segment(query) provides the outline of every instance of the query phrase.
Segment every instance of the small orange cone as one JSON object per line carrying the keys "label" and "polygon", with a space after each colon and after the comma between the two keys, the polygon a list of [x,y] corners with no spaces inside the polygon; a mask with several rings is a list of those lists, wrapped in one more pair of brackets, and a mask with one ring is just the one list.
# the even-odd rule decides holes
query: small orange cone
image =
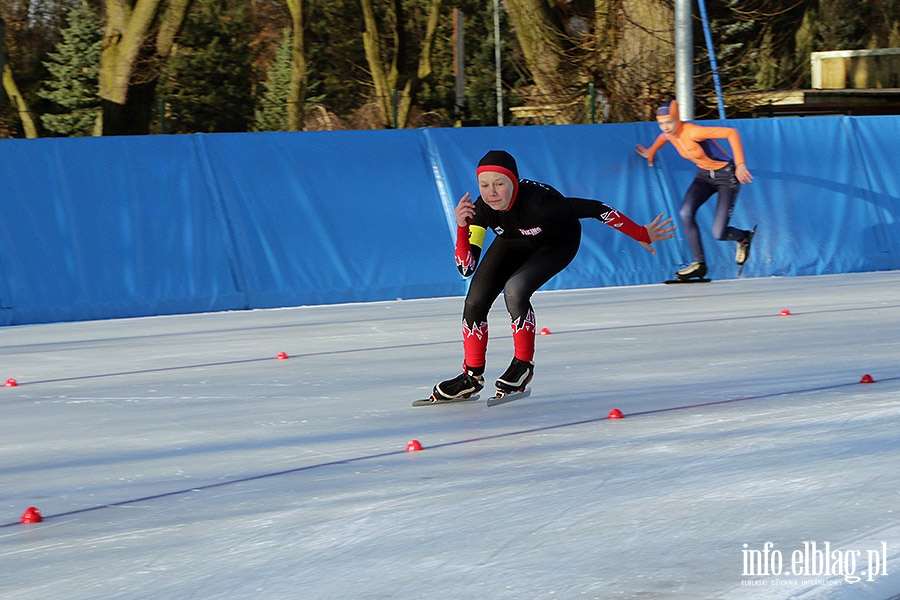
{"label": "small orange cone", "polygon": [[419,451],[423,450],[423,448],[418,440],[412,440],[408,442],[406,448],[406,452],[410,452]]}
{"label": "small orange cone", "polygon": [[286,360],[290,357],[284,352],[280,352],[275,356],[276,360]]}
{"label": "small orange cone", "polygon": [[791,312],[789,309],[785,308],[786,309],[782,309],[780,313],[780,316],[791,316]]}
{"label": "small orange cone", "polygon": [[874,383],[875,381],[871,375],[869,374],[864,374],[860,380],[859,383],[866,384],[870,383]]}
{"label": "small orange cone", "polygon": [[616,408],[613,408],[608,415],[607,419],[620,419],[624,418],[624,415],[620,409]]}
{"label": "small orange cone", "polygon": [[38,508],[32,506],[25,510],[21,517],[21,523],[36,523],[44,521]]}
{"label": "small orange cone", "polygon": [[14,387],[18,386],[18,384],[16,380],[12,378],[8,378],[4,384],[4,387]]}

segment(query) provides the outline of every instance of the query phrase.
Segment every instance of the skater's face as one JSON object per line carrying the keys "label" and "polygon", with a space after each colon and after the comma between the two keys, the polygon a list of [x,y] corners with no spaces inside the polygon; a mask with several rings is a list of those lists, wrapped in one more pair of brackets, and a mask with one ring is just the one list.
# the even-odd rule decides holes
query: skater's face
{"label": "skater's face", "polygon": [[658,124],[663,133],[667,135],[674,135],[678,127],[678,120],[668,114],[667,116],[657,117]]}
{"label": "skater's face", "polygon": [[481,198],[493,209],[499,211],[506,211],[512,200],[514,189],[513,182],[505,175],[495,172],[483,172],[478,175],[478,180]]}

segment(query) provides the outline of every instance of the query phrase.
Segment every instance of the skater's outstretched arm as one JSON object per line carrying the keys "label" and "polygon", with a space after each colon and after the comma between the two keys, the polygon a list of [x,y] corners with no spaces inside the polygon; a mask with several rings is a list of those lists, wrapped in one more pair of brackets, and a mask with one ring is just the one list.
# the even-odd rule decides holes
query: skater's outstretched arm
{"label": "skater's outstretched arm", "polygon": [[570,214],[578,218],[595,218],[610,227],[638,241],[642,246],[653,254],[655,254],[652,243],[674,237],[675,226],[671,226],[672,218],[662,219],[664,214],[659,214],[653,221],[644,226],[639,225],[619,210],[601,201],[572,197],[563,199],[565,203],[558,211],[569,210]]}

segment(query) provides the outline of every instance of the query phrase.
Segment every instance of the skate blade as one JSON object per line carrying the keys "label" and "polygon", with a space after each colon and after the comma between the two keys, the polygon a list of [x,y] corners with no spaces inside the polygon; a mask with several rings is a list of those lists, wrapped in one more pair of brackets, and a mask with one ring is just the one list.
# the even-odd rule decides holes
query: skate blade
{"label": "skate blade", "polygon": [[505,393],[498,391],[496,395],[487,399],[486,403],[489,407],[498,405],[529,397],[531,394],[530,388],[526,388],[525,390],[518,392]]}
{"label": "skate blade", "polygon": [[414,401],[411,405],[416,407],[421,406],[429,406],[461,403],[477,401],[481,396],[477,394],[465,398],[443,399],[437,399],[433,398],[421,399]]}
{"label": "skate blade", "polygon": [[682,284],[703,283],[707,283],[713,281],[708,278],[691,278],[689,279],[677,279],[667,280],[663,282],[668,285],[675,284]]}

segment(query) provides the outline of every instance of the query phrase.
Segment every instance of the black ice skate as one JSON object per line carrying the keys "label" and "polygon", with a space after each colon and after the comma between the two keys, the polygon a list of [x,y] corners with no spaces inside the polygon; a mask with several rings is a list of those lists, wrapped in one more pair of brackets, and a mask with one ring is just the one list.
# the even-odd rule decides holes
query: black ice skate
{"label": "black ice skate", "polygon": [[693,262],[688,266],[676,272],[676,278],[681,281],[694,280],[703,280],[708,271],[707,266],[704,262]]}
{"label": "black ice skate", "polygon": [[735,259],[737,264],[742,267],[747,260],[748,260],[752,241],[755,235],[756,227],[755,225],[752,230],[746,232],[744,237],[738,243]]}
{"label": "black ice skate", "polygon": [[527,385],[532,379],[534,371],[534,366],[532,363],[523,361],[517,358],[513,358],[507,370],[495,382],[498,392],[507,393],[519,392],[524,391]]}
{"label": "black ice skate", "polygon": [[529,397],[531,393],[530,389],[526,387],[533,377],[534,367],[532,363],[513,358],[507,370],[496,382],[497,390],[494,396],[487,399],[487,406],[494,406]]}
{"label": "black ice skate", "polygon": [[466,366],[466,370],[455,377],[441,382],[435,386],[431,393],[431,396],[434,402],[450,402],[469,399],[472,395],[477,393],[484,389],[484,375],[475,372]]}

